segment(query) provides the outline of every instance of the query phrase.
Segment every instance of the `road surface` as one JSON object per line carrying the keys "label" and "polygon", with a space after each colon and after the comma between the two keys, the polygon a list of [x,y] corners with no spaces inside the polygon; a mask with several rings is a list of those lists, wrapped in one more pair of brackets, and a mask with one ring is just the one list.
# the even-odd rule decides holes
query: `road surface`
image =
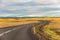
{"label": "road surface", "polygon": [[[43,21],[42,22],[29,24],[21,25],[11,27],[7,28],[4,28],[0,29],[0,40],[36,40],[34,36],[33,36],[31,32],[31,28],[33,25],[38,26],[36,25],[42,24],[45,22]],[[46,24],[48,22],[46,21],[45,21]]]}

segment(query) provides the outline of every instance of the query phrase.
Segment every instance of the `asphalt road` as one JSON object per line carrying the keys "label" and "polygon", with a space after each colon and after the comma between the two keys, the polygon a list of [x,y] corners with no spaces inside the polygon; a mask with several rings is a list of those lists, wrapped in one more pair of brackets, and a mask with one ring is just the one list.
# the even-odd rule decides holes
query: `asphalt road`
{"label": "asphalt road", "polygon": [[47,23],[49,21],[40,21],[42,22],[39,21],[38,23],[34,23],[30,24],[20,25],[7,28],[4,28],[0,29],[0,40],[36,40],[34,36],[32,35],[31,30],[31,28],[34,24],[36,26],[40,24],[43,24],[44,22]]}

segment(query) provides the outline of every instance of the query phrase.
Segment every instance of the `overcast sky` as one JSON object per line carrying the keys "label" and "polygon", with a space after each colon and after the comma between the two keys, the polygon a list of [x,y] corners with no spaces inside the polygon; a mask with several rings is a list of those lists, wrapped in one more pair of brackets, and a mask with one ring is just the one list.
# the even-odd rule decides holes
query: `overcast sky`
{"label": "overcast sky", "polygon": [[43,17],[52,16],[55,17],[53,16],[58,17],[60,16],[60,0],[0,0],[0,17]]}

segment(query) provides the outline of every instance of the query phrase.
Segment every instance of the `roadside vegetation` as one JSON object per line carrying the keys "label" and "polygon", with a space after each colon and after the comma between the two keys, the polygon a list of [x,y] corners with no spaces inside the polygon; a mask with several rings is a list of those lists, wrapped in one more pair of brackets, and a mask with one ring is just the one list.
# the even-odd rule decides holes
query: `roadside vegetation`
{"label": "roadside vegetation", "polygon": [[[34,34],[38,37],[39,40],[41,39],[42,40],[60,40],[60,21],[58,20],[52,20],[50,21],[52,22],[47,25],[43,26],[39,26],[35,27],[34,25],[33,30]],[[40,23],[40,25],[41,25],[41,24]],[[41,30],[41,28],[42,28],[42,29]]]}

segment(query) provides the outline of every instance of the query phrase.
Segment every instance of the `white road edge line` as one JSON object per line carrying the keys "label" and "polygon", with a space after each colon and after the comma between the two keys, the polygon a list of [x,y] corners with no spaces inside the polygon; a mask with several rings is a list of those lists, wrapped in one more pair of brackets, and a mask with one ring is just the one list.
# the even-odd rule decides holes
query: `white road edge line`
{"label": "white road edge line", "polygon": [[3,35],[8,33],[17,29],[21,28],[23,27],[17,27],[19,28],[14,28],[11,30],[6,31],[0,34],[0,37],[3,36]]}

